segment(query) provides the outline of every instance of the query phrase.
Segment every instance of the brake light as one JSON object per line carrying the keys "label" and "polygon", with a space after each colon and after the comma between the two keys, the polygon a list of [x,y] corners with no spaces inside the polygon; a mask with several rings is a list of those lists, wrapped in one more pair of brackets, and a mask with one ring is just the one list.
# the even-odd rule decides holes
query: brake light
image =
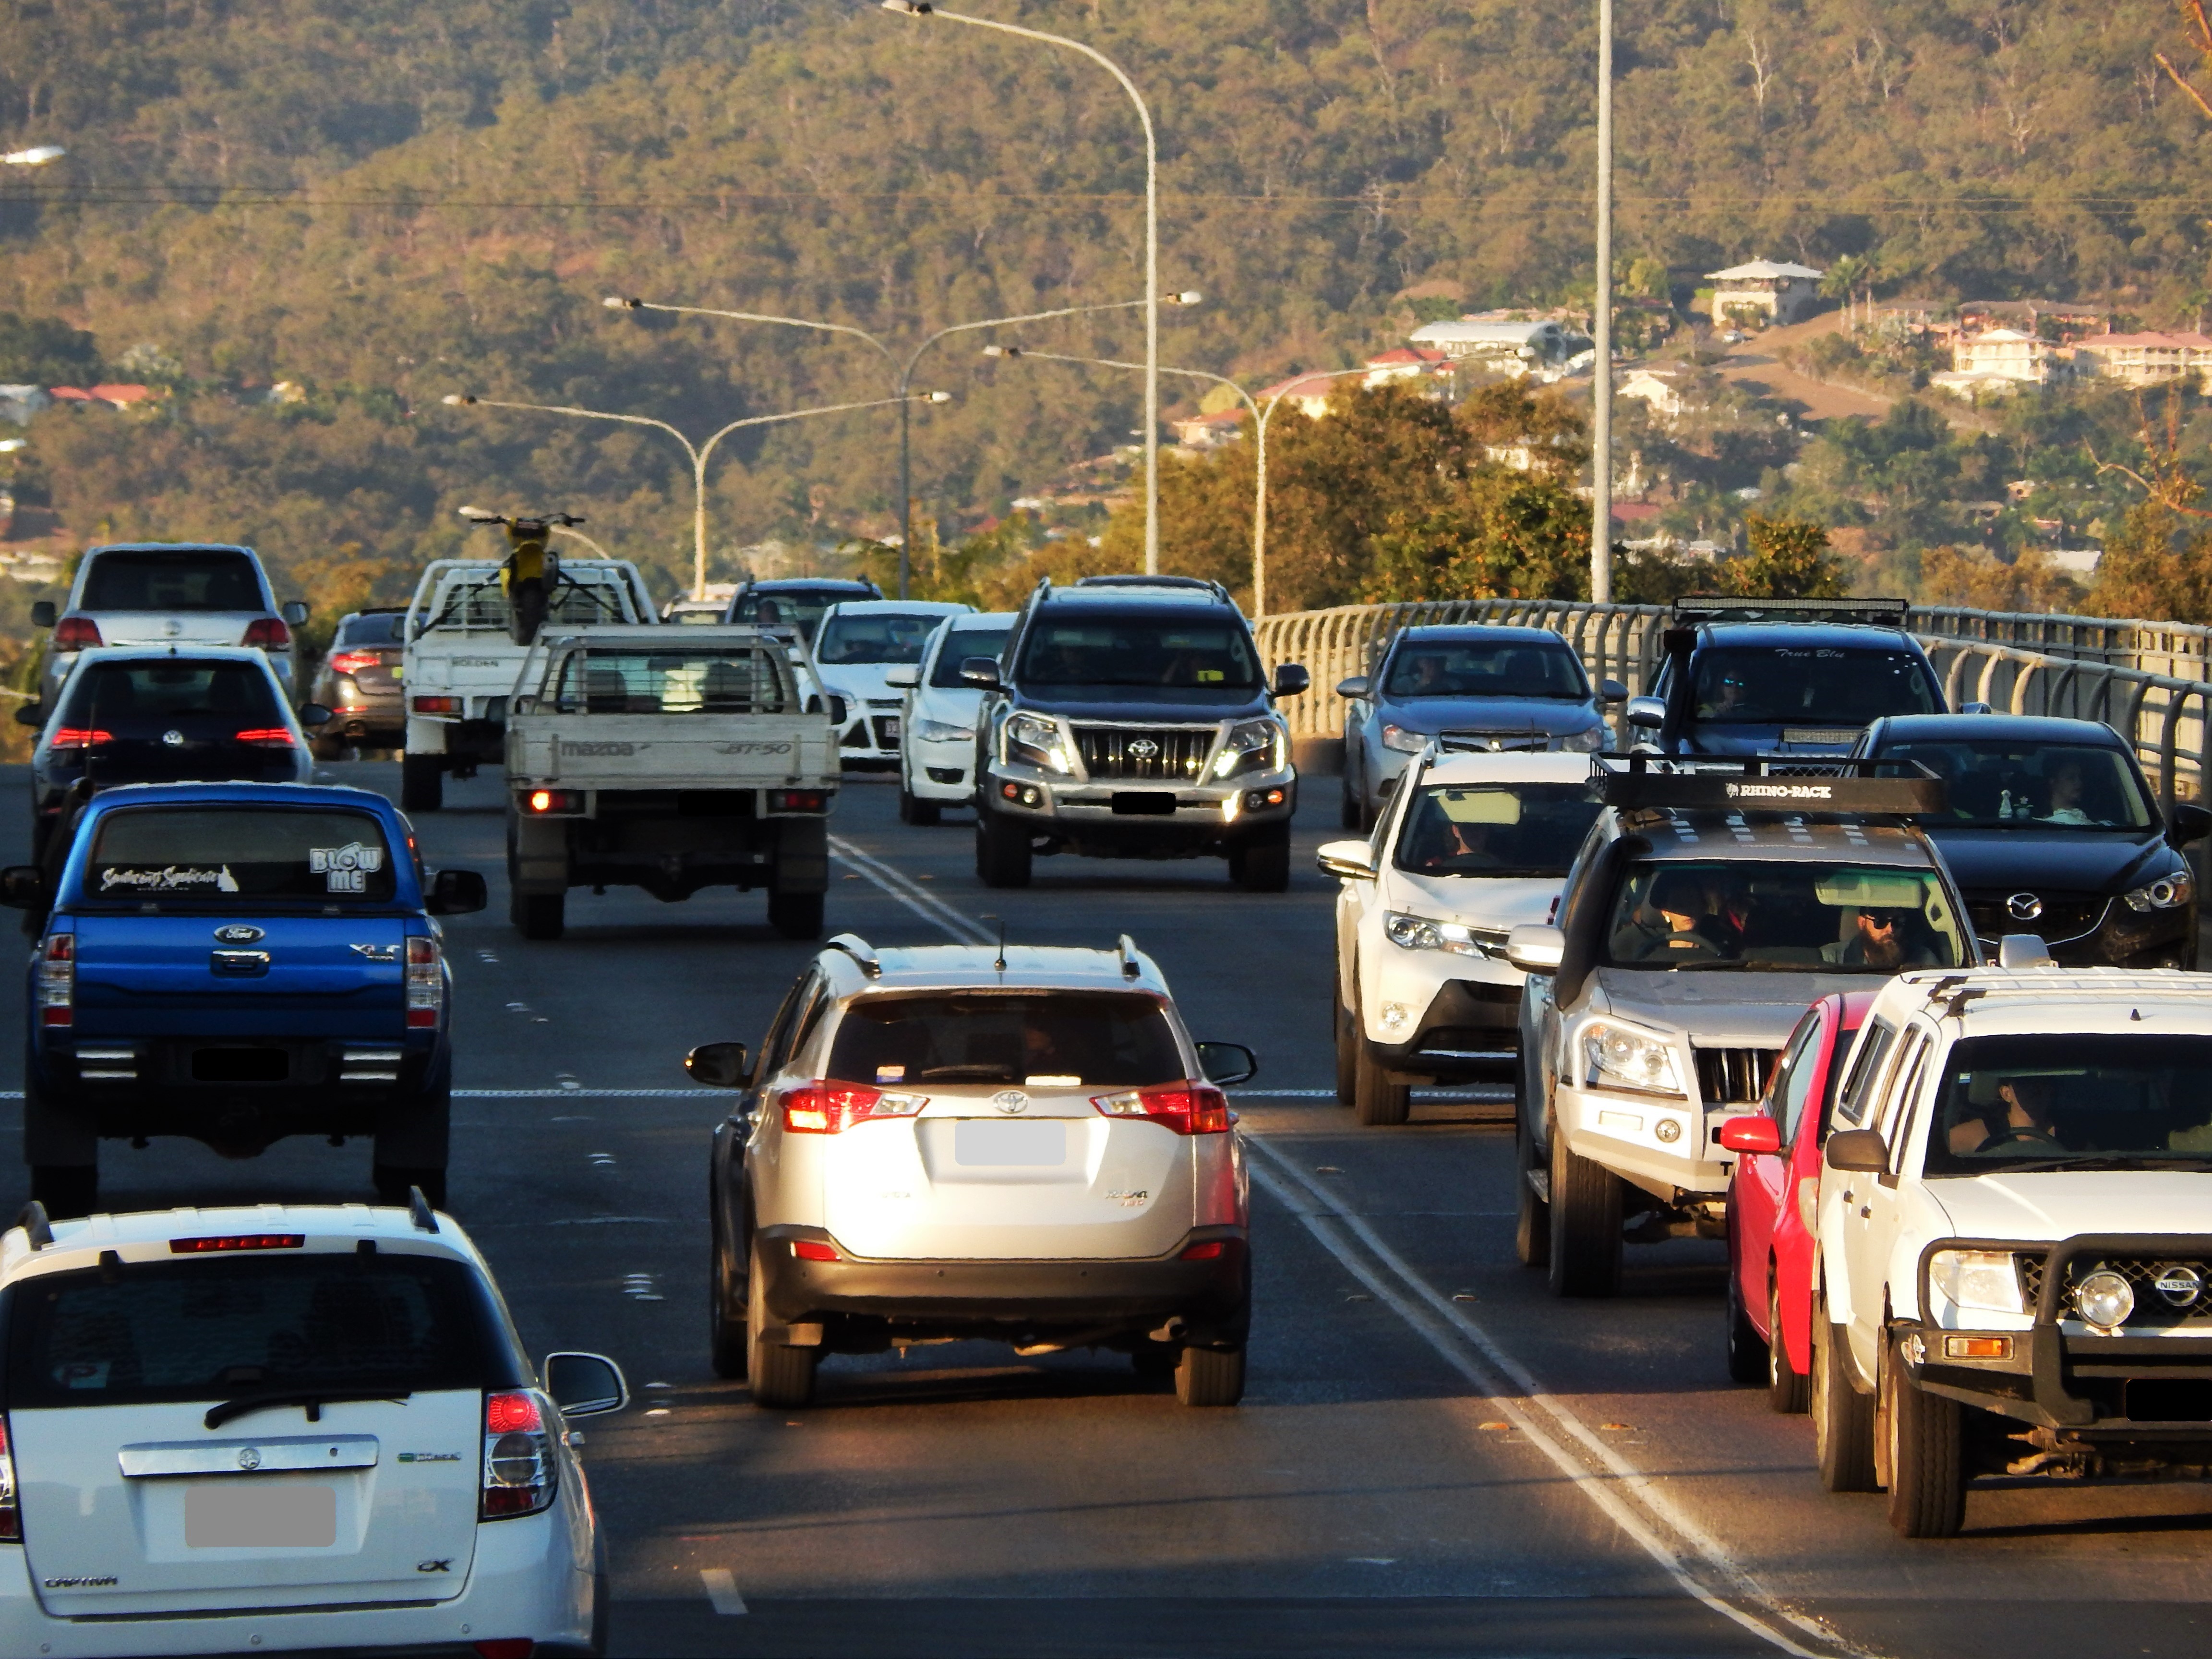
{"label": "brake light", "polygon": [[568,790],[540,790],[531,791],[526,798],[526,805],[528,811],[535,814],[571,813],[582,811],[584,799],[583,792]]}
{"label": "brake light", "polygon": [[260,617],[248,623],[241,643],[244,647],[267,649],[289,649],[292,636],[287,624],[277,617]]}
{"label": "brake light", "polygon": [[786,790],[769,791],[768,799],[770,812],[823,812],[828,810],[829,793],[822,790]]}
{"label": "brake light", "polygon": [[55,729],[48,741],[51,750],[82,750],[112,743],[114,739],[112,732],[100,728],[72,728],[63,727]]}
{"label": "brake light", "polygon": [[822,1241],[803,1239],[792,1241],[791,1249],[793,1256],[799,1260],[835,1262],[841,1259],[838,1252],[833,1245]]}
{"label": "brake light", "polygon": [[405,977],[407,1027],[433,1029],[438,1026],[444,994],[441,951],[436,939],[418,935],[407,938]]}
{"label": "brake light", "polygon": [[1179,1259],[1185,1261],[1209,1261],[1221,1259],[1225,1247],[1222,1240],[1218,1239],[1194,1243],[1182,1252]]}
{"label": "brake light", "polygon": [[5,1418],[0,1418],[0,1542],[21,1542],[22,1535],[17,1490]]}
{"label": "brake light", "polygon": [[479,1640],[473,1643],[473,1650],[480,1659],[531,1659],[535,1649],[534,1638],[523,1637]]}
{"label": "brake light", "polygon": [[373,650],[348,650],[334,653],[328,660],[328,667],[333,673],[349,675],[379,666],[381,662],[380,653]]}
{"label": "brake light", "polygon": [[1127,1091],[1092,1098],[1094,1108],[1109,1116],[1141,1118],[1163,1124],[1181,1135],[1227,1132],[1229,1121],[1225,1096],[1218,1089],[1201,1083],[1152,1089]]}
{"label": "brake light", "polygon": [[42,951],[39,974],[39,1000],[41,1006],[41,1024],[47,1027],[66,1027],[73,1025],[74,969],[74,933],[59,931],[48,936]]}
{"label": "brake light", "polygon": [[464,713],[461,697],[447,696],[423,696],[413,697],[411,703],[414,712],[420,714],[443,714],[459,715]]}
{"label": "brake light", "polygon": [[227,1251],[304,1248],[304,1234],[259,1234],[256,1235],[220,1236],[171,1239],[170,1245],[172,1254],[183,1255]]}
{"label": "brake light", "polygon": [[549,1506],[555,1492],[556,1473],[542,1411],[535,1395],[526,1391],[487,1393],[485,1400],[480,1518],[485,1521],[538,1513]]}
{"label": "brake light", "polygon": [[833,1081],[819,1081],[786,1091],[781,1097],[784,1125],[789,1132],[833,1134],[872,1118],[912,1117],[928,1103],[927,1096],[901,1092],[886,1092],[860,1085]]}
{"label": "brake light", "polygon": [[55,629],[53,639],[54,648],[58,651],[70,651],[102,646],[103,642],[98,626],[91,618],[80,616],[61,617]]}
{"label": "brake light", "polygon": [[294,740],[289,729],[283,727],[244,729],[235,733],[235,741],[242,744],[274,748],[289,748],[294,746]]}

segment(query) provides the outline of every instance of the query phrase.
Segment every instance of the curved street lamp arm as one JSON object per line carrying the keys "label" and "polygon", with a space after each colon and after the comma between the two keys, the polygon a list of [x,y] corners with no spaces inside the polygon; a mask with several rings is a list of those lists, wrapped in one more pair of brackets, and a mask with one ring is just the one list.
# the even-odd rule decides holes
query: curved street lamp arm
{"label": "curved street lamp arm", "polygon": [[849,336],[870,344],[890,361],[896,362],[891,349],[876,336],[855,326],[778,315],[697,307],[663,304],[637,300],[621,301],[621,308],[701,316],[795,327]]}
{"label": "curved street lamp arm", "polygon": [[[1146,364],[1122,360],[1095,359],[1019,348],[1020,357],[1084,366],[1107,367],[1141,373],[1145,371]],[[1235,380],[1211,372],[1162,365],[1158,373],[1211,382],[1231,389],[1256,416],[1261,410],[1251,394]]]}
{"label": "curved street lamp arm", "polygon": [[[955,325],[940,330],[923,339],[908,359],[899,385],[903,391],[921,356],[935,343],[956,333],[1121,309],[1139,308],[1149,302],[1140,300],[1066,307]],[[1133,365],[1141,371],[1144,365]]]}
{"label": "curved street lamp arm", "polygon": [[667,422],[651,417],[598,410],[573,406],[539,405],[471,397],[467,401],[472,406],[556,414],[581,418],[608,420],[658,428],[674,437],[696,461],[698,452],[689,439],[678,429]]}
{"label": "curved street lamp arm", "polygon": [[811,416],[858,411],[908,404],[918,400],[907,395],[894,398],[809,408],[771,415],[749,417],[732,422],[710,435],[698,449],[699,464],[703,472],[706,459],[722,438],[741,428],[790,422]]}

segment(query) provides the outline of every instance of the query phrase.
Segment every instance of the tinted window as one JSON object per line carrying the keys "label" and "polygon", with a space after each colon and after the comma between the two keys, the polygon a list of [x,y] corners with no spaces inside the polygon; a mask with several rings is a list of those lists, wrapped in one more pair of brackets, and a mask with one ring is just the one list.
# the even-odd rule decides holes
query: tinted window
{"label": "tinted window", "polygon": [[1851,1063],[1849,1079],[1844,1089],[1839,1115],[1844,1121],[1856,1125],[1863,1121],[1874,1079],[1880,1073],[1897,1032],[1887,1021],[1875,1020],[1863,1038]]}
{"label": "tinted window", "polygon": [[182,658],[93,665],[77,678],[64,710],[60,725],[131,736],[140,727],[194,719],[247,729],[279,727],[285,723],[266,673],[253,663],[199,660]]}
{"label": "tinted window", "polygon": [[950,633],[933,665],[929,684],[937,688],[958,688],[965,685],[957,674],[961,663],[969,658],[979,656],[1000,659],[1011,631],[1009,628],[966,629]]}
{"label": "tinted window", "polygon": [[19,1281],[9,1292],[7,1404],[12,1408],[227,1399],[265,1389],[384,1387],[411,1391],[519,1386],[527,1375],[501,1317],[473,1269],[457,1261],[392,1254],[366,1255],[276,1251],[126,1266],[104,1283],[96,1269]]}
{"label": "tinted window", "polygon": [[1419,640],[1401,642],[1390,660],[1384,695],[1395,700],[1425,696],[1585,699],[1590,693],[1578,659],[1565,647],[1516,641],[1462,642]]}
{"label": "tinted window", "polygon": [[781,649],[758,650],[736,647],[720,650],[595,650],[569,653],[556,667],[550,696],[561,713],[708,714],[781,713],[787,704]]}
{"label": "tinted window", "polygon": [[1766,647],[1711,647],[1698,654],[1695,669],[1696,719],[1704,722],[1763,724],[1863,725],[1881,716],[1940,712],[1921,661],[1910,653],[1810,646]]}
{"label": "tinted window", "polygon": [[81,609],[89,611],[261,611],[264,604],[253,562],[242,552],[212,550],[185,550],[177,551],[110,552],[95,555],[85,583]]}
{"label": "tinted window", "polygon": [[1776,1120],[1780,1143],[1785,1147],[1792,1145],[1818,1066],[1817,1039],[1824,1021],[1818,1008],[1808,1013],[1786,1049],[1774,1080],[1771,1114]]}
{"label": "tinted window", "polygon": [[1097,616],[1086,611],[1081,617],[1044,617],[1028,629],[1017,678],[1024,683],[1045,685],[1119,685],[1206,690],[1255,690],[1261,684],[1257,661],[1243,626],[1207,616]]}
{"label": "tinted window", "polygon": [[1943,1065],[1938,1107],[1928,1137],[1923,1169],[1930,1175],[1987,1174],[1996,1167],[2107,1160],[2203,1163],[2212,1159],[2212,1036],[2065,1034],[1977,1037],[1954,1043]]}
{"label": "tinted window", "polygon": [[1398,868],[1418,873],[1480,877],[1564,875],[1600,809],[1582,783],[1528,783],[1488,785],[1432,784],[1423,787],[1407,808],[1395,856]]}
{"label": "tinted window", "polygon": [[824,627],[814,645],[817,661],[825,666],[849,664],[918,664],[929,636],[942,623],[943,617],[922,614],[866,613],[838,616]]}
{"label": "tinted window", "polygon": [[852,588],[823,588],[819,589],[782,589],[763,592],[749,592],[737,601],[732,620],[768,627],[796,628],[811,645],[822,616],[833,605],[844,601],[878,598],[872,592]]}
{"label": "tinted window", "polygon": [[1932,872],[1811,863],[1668,861],[1633,866],[1617,895],[1609,940],[1610,965],[1651,969],[1894,973],[1911,967],[1956,967],[1966,957],[1958,921]]}
{"label": "tinted window", "polygon": [[2105,745],[1978,740],[1909,743],[1886,745],[1881,752],[1884,762],[1918,762],[1936,774],[1947,785],[1948,815],[1934,822],[1993,826],[2032,823],[2039,826],[2148,830],[2156,822],[2138,775],[2125,754]]}
{"label": "tinted window", "polygon": [[402,644],[404,641],[404,612],[351,616],[342,623],[336,643],[357,647]]}
{"label": "tinted window", "polygon": [[396,890],[392,857],[380,820],[366,812],[244,806],[149,806],[122,810],[102,816],[82,886],[85,897],[234,908],[241,899],[389,902]]}
{"label": "tinted window", "polygon": [[1048,1077],[1071,1079],[1067,1085],[1145,1085],[1182,1080],[1184,1069],[1164,1011],[1150,997],[1135,994],[1014,994],[977,992],[938,995],[862,998],[848,1008],[833,1044],[828,1074],[836,1079],[870,1085],[946,1083],[1018,1084]]}

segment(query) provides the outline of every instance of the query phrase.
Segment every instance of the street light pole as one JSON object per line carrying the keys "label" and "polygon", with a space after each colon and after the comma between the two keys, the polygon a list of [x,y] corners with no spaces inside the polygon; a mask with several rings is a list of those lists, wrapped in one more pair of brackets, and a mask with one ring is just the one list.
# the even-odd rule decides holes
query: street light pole
{"label": "street light pole", "polygon": [[1592,599],[1596,604],[1609,604],[1612,599],[1611,538],[1612,520],[1611,476],[1612,209],[1613,40],[1613,0],[1598,0],[1599,52],[1597,119],[1595,288],[1594,303],[1594,352],[1592,395],[1593,483],[1590,562]]}
{"label": "street light pole", "polygon": [[1155,131],[1147,104],[1132,80],[1112,59],[1080,40],[988,19],[945,11],[923,0],[880,0],[884,9],[918,16],[934,16],[1054,46],[1079,53],[1106,69],[1126,91],[1138,112],[1146,144],[1146,337],[1144,418],[1146,487],[1146,574],[1158,574],[1159,549],[1158,496],[1159,406],[1157,148]]}
{"label": "street light pole", "polygon": [[[607,420],[657,428],[675,438],[691,459],[694,475],[695,575],[692,598],[705,598],[707,547],[705,498],[707,468],[714,450],[721,439],[736,430],[815,416],[878,409],[908,400],[905,397],[816,407],[730,422],[696,446],[674,425],[652,417],[569,406],[543,405],[487,398],[467,394],[448,394],[441,400],[447,404],[555,414],[576,418]],[[950,392],[933,392],[918,394],[920,400],[935,403],[951,401]]]}

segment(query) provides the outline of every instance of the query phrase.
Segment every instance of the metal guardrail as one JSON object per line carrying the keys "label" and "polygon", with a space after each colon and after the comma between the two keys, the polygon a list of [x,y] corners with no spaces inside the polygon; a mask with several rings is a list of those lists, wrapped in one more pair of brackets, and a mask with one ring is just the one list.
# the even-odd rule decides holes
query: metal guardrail
{"label": "metal guardrail", "polygon": [[2089,661],[2187,679],[2212,678],[2212,627],[2180,623],[2086,617],[2063,613],[2010,613],[1951,607],[1912,607],[1911,617],[1916,631],[1951,638],[2014,647],[2067,659]]}

